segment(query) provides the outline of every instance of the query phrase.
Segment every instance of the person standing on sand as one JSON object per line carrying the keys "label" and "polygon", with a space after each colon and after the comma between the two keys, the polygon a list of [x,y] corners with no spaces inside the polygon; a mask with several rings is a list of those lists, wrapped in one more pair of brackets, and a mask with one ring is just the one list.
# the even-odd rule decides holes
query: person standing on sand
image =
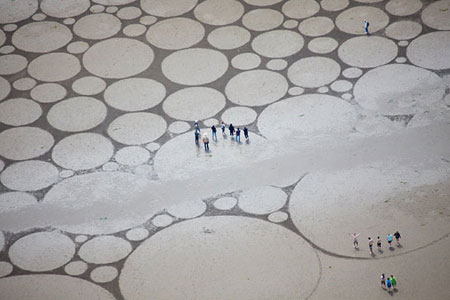
{"label": "person standing on sand", "polygon": [[374,242],[372,238],[370,237],[368,237],[369,243],[368,241],[370,253],[373,254],[374,254],[373,251],[373,244]]}
{"label": "person standing on sand", "polygon": [[240,134],[241,132],[239,126],[236,131],[236,142],[237,140],[240,144]]}
{"label": "person standing on sand", "polygon": [[195,144],[198,145],[199,144],[199,140],[200,134],[196,129],[194,133],[195,135]]}
{"label": "person standing on sand", "polygon": [[387,240],[390,247],[391,245],[393,240],[393,236],[389,233],[387,236]]}
{"label": "person standing on sand", "polygon": [[384,289],[386,286],[386,278],[384,272],[381,276],[381,285]]}
{"label": "person standing on sand", "polygon": [[400,242],[399,241],[401,237],[400,233],[397,231],[394,233],[394,236],[397,242],[397,245],[400,245]]}
{"label": "person standing on sand", "polygon": [[248,131],[248,130],[245,126],[243,129],[245,139],[248,140],[249,140]]}
{"label": "person standing on sand", "polygon": [[391,274],[390,280],[393,288],[395,288],[397,284],[397,282],[396,278],[392,275]]}
{"label": "person standing on sand", "polygon": [[200,134],[200,128],[199,127],[198,120],[195,120],[194,126],[196,131],[198,131]]}
{"label": "person standing on sand", "polygon": [[213,140],[217,140],[216,130],[217,132],[215,125],[212,125],[211,129],[212,131],[212,136]]}
{"label": "person standing on sand", "polygon": [[353,233],[352,235],[351,233],[351,235],[353,239],[353,246],[354,248],[358,248],[359,246],[358,241],[358,237],[360,234]]}
{"label": "person standing on sand", "polygon": [[386,279],[386,284],[389,291],[391,291],[392,283],[389,277]]}
{"label": "person standing on sand", "polygon": [[377,247],[380,252],[381,249],[381,240],[379,236],[377,238]]}
{"label": "person standing on sand", "polygon": [[225,137],[226,133],[225,134],[225,129],[226,127],[224,121],[221,122],[222,135]]}
{"label": "person standing on sand", "polygon": [[203,139],[203,140],[205,151],[208,151],[209,149],[209,140],[206,133],[205,132]]}
{"label": "person standing on sand", "polygon": [[232,124],[233,123],[230,123],[229,128],[230,136],[234,136],[235,129],[234,128]]}
{"label": "person standing on sand", "polygon": [[369,22],[366,20],[364,20],[364,30],[366,34],[366,35],[370,35],[369,30]]}

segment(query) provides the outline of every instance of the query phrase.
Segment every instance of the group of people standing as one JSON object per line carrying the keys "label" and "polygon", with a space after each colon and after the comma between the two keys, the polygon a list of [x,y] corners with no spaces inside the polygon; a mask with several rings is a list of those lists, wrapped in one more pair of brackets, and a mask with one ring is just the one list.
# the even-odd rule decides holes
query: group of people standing
{"label": "group of people standing", "polygon": [[397,284],[397,279],[392,275],[386,277],[384,273],[381,276],[381,284],[382,288],[386,288],[387,286],[388,291],[391,291],[391,289],[395,289]]}
{"label": "group of people standing", "polygon": [[[397,242],[397,245],[401,245],[399,241],[401,237],[400,233],[397,230],[393,235],[389,233],[387,236],[387,241],[389,245],[389,247],[391,247],[393,240],[394,236]],[[355,249],[359,248],[358,238],[359,234],[354,233],[351,235],[353,239],[353,246]],[[368,237],[368,242],[369,250],[372,255],[374,254],[373,250],[374,240],[370,237]],[[377,247],[380,252],[383,252],[381,251],[382,241],[381,243],[381,239],[378,235],[376,242]]]}
{"label": "group of people standing", "polygon": [[[386,277],[384,273],[381,276],[381,284],[382,288],[388,289],[388,291],[391,291],[391,289],[395,289],[397,284],[397,279],[392,275]],[[390,248],[392,245],[393,239],[395,238],[398,246],[400,246],[400,240],[401,236],[398,230],[393,235],[389,233],[387,235],[387,241]],[[353,239],[353,247],[358,250],[359,246],[358,237],[360,234],[355,233],[351,234],[351,235]],[[375,241],[370,237],[368,237],[368,242],[369,250],[372,255],[374,255],[373,248],[374,243]],[[379,252],[382,252],[381,247],[382,249],[382,242],[380,237],[378,236],[376,241],[376,245],[378,249]]]}
{"label": "group of people standing", "polygon": [[[241,131],[239,127],[236,130],[233,125],[231,123],[228,127],[229,133],[231,137],[235,139],[238,143],[241,143]],[[195,142],[197,146],[199,144],[200,134],[200,128],[197,119],[194,124],[195,130],[194,135],[195,133]],[[204,132],[202,141],[204,145],[205,151],[209,151],[209,139],[207,133],[205,133]],[[211,126],[212,136],[213,140],[217,141],[217,129],[214,124]],[[226,137],[226,126],[224,122],[222,120],[221,124],[221,128],[223,137]],[[245,126],[242,131],[246,140],[249,140],[248,130]]]}

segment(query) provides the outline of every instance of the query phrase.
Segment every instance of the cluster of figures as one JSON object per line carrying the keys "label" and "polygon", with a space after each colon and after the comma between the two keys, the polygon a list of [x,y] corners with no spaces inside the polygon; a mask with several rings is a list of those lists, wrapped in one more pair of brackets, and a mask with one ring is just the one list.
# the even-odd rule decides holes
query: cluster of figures
{"label": "cluster of figures", "polygon": [[392,289],[396,290],[397,280],[393,275],[386,277],[384,273],[381,276],[381,286],[382,288],[386,288],[387,286],[388,291],[392,291],[390,290]]}
{"label": "cluster of figures", "polygon": [[[397,230],[393,235],[389,233],[387,236],[387,241],[389,245],[389,247],[391,247],[393,240],[394,236],[395,238],[398,246],[400,246],[400,242],[399,241],[401,237],[400,233]],[[359,249],[358,237],[360,234],[353,233],[351,235],[353,239],[353,246],[355,249]],[[368,240],[369,250],[372,255],[374,255],[373,249],[374,241],[371,237],[368,237]],[[378,235],[376,243],[379,252],[382,252],[381,248],[382,244],[380,237]]]}
{"label": "cluster of figures", "polygon": [[[241,131],[239,127],[236,130],[233,125],[231,123],[228,127],[230,136],[233,138],[235,138],[236,142],[241,143]],[[201,135],[198,120],[195,120],[194,126],[195,128],[195,141],[196,145],[199,145],[199,140]],[[205,151],[209,151],[209,139],[207,133],[202,134],[204,135],[202,140],[204,145]],[[217,129],[214,124],[211,126],[212,136],[213,140],[217,141]],[[225,134],[226,126],[225,124],[222,120],[221,124],[221,128],[223,137],[226,137],[226,132]],[[248,130],[245,126],[242,131],[243,131],[244,136],[247,141],[249,140]]]}

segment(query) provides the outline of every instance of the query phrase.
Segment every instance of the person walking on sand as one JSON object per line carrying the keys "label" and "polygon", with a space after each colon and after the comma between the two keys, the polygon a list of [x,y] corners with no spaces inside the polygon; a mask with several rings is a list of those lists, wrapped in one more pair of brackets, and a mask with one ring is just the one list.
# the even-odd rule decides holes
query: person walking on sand
{"label": "person walking on sand", "polygon": [[203,140],[205,151],[208,151],[209,149],[209,140],[206,133],[205,133],[203,137]]}
{"label": "person walking on sand", "polygon": [[368,241],[370,253],[373,254],[374,254],[373,251],[373,244],[374,242],[372,238],[370,237],[368,237],[369,243]]}
{"label": "person walking on sand", "polygon": [[249,140],[248,131],[248,130],[245,126],[243,129],[245,139],[248,140]]}
{"label": "person walking on sand", "polygon": [[394,236],[397,242],[397,245],[400,245],[400,242],[399,241],[401,237],[400,233],[397,231],[394,233]]}
{"label": "person walking on sand", "polygon": [[240,143],[241,142],[240,139],[240,134],[241,132],[239,126],[236,131],[236,140]]}
{"label": "person walking on sand", "polygon": [[352,235],[351,233],[351,235],[353,239],[353,246],[354,248],[358,248],[359,246],[358,241],[358,237],[360,234],[353,233]]}
{"label": "person walking on sand", "polygon": [[217,140],[217,136],[216,131],[217,131],[215,125],[212,125],[211,129],[212,131],[212,136],[213,140]]}
{"label": "person walking on sand", "polygon": [[391,274],[390,280],[393,288],[394,290],[397,284],[397,281],[395,277],[392,275]]}
{"label": "person walking on sand", "polygon": [[195,131],[198,131],[200,134],[200,128],[199,127],[198,120],[195,120],[194,127],[195,127]]}
{"label": "person walking on sand", "polygon": [[225,134],[225,129],[226,127],[224,121],[221,122],[222,135],[225,137],[226,133]]}
{"label": "person walking on sand", "polygon": [[393,240],[393,236],[389,233],[387,236],[387,240],[390,247],[391,247],[391,245]]}
{"label": "person walking on sand", "polygon": [[381,276],[381,285],[384,289],[386,286],[386,278],[384,272]]}
{"label": "person walking on sand", "polygon": [[379,236],[377,238],[377,246],[379,252],[381,249],[381,240]]}
{"label": "person walking on sand", "polygon": [[391,291],[392,285],[392,283],[389,277],[387,277],[386,282],[387,287],[389,291]]}
{"label": "person walking on sand", "polygon": [[195,137],[195,144],[198,145],[199,143],[200,134],[196,129],[194,133]]}
{"label": "person walking on sand", "polygon": [[370,25],[368,21],[366,20],[364,20],[364,30],[366,35],[370,35],[369,30],[369,25]]}
{"label": "person walking on sand", "polygon": [[232,124],[233,123],[230,123],[229,128],[230,136],[234,136],[235,129],[234,128]]}

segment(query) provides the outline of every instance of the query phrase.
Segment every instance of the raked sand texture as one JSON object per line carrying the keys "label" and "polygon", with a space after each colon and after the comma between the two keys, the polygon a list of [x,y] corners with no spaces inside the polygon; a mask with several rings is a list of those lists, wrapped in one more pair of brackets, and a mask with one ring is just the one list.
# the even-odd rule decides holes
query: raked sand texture
{"label": "raked sand texture", "polygon": [[[257,299],[293,300],[306,299],[447,299],[450,294],[450,10],[450,0],[0,0],[0,300],[106,299],[111,300],[157,299],[172,300]],[[390,292],[380,286],[380,274],[397,276],[398,286]],[[382,247],[370,254],[367,239],[380,236]],[[399,231],[402,236],[400,243],[387,244],[387,235]],[[229,134],[230,123],[241,132],[240,140]],[[197,120],[201,137],[197,146],[193,137]],[[353,248],[351,233],[359,234],[359,248]],[[209,138],[209,151],[204,151],[202,136]],[[370,36],[364,32],[364,20],[368,20]],[[212,137],[212,125],[217,128],[217,139]],[[244,138],[243,127],[248,129],[249,139]]]}

